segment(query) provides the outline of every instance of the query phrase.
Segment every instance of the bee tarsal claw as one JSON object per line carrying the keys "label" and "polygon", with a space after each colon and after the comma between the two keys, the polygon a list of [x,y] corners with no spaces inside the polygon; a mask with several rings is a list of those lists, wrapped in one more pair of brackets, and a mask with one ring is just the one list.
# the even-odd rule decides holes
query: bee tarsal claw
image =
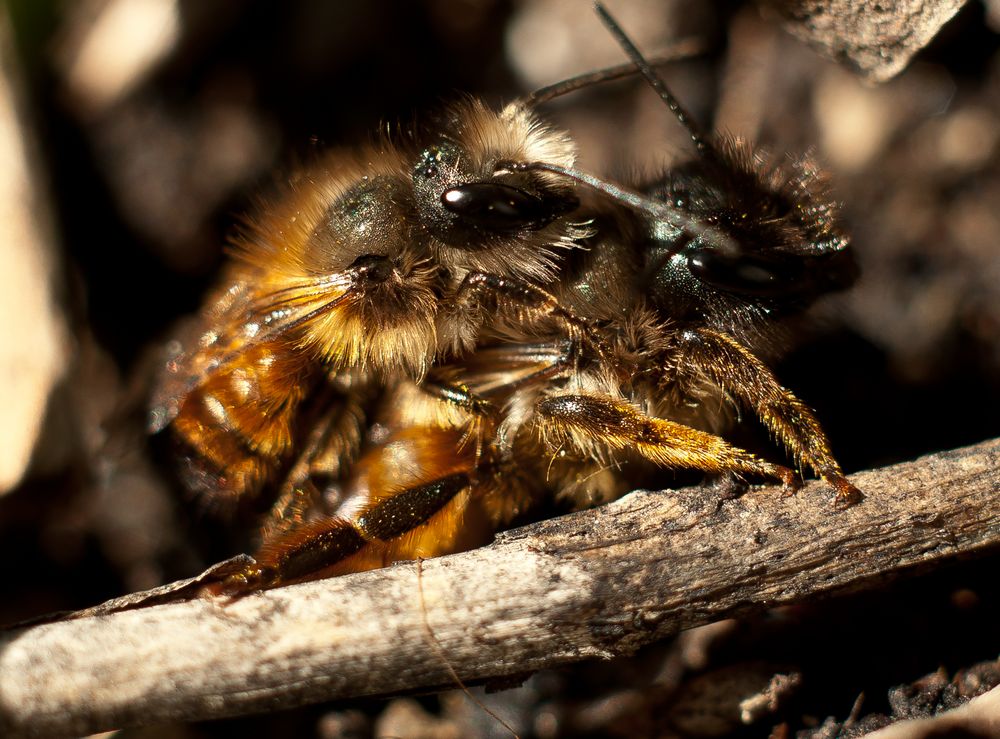
{"label": "bee tarsal claw", "polygon": [[858,504],[864,500],[864,496],[858,488],[852,484],[845,478],[841,477],[831,482],[835,490],[835,494],[830,503],[834,509],[840,511],[845,510]]}

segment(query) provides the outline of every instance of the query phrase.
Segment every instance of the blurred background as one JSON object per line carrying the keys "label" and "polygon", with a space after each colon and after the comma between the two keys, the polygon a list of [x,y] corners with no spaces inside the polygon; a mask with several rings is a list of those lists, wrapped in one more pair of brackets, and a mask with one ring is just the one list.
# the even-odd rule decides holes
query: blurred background
{"label": "blurred background", "polygon": [[[409,121],[462,92],[497,104],[566,76],[621,62],[623,57],[586,4],[569,0],[372,0],[269,2],[262,0],[8,0],[0,6],[0,338],[0,624],[90,604],[196,573],[226,552],[207,547],[219,523],[205,520],[177,492],[150,453],[141,427],[156,356],[178,321],[196,310],[216,275],[229,233],[259,197],[320,148],[364,141],[381,122]],[[859,285],[818,305],[807,332],[776,369],[781,379],[816,410],[848,472],[1000,436],[1000,7],[994,2],[969,2],[897,78],[874,87],[783,31],[782,15],[770,5],[672,0],[608,0],[612,12],[648,55],[691,40],[700,52],[662,70],[675,93],[701,121],[759,142],[777,156],[813,151],[829,169],[863,271]],[[627,660],[538,674],[519,687],[482,698],[525,736],[817,736],[855,714],[871,724],[952,700],[996,682],[1000,642],[996,555],[873,591],[697,629]],[[125,731],[126,736],[203,737],[233,734],[323,736],[504,736],[492,718],[457,694],[308,708],[266,717]],[[635,80],[604,85],[551,102],[544,112],[577,138],[585,168],[615,178],[653,171],[689,154],[681,129],[647,87]],[[747,714],[738,701],[754,695],[775,698]]]}

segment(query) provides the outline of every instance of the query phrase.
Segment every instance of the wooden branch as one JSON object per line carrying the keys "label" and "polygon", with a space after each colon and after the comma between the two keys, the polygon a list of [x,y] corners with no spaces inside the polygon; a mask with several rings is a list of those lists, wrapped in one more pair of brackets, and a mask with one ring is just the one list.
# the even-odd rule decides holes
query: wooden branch
{"label": "wooden branch", "polygon": [[805,599],[835,590],[862,588],[892,576],[1000,545],[1000,439],[851,477],[868,497],[862,504],[840,514],[829,508],[829,488],[814,482],[790,500],[770,490],[755,490],[737,500],[723,501],[709,488],[633,494],[604,507],[554,519],[500,535],[492,546],[463,554],[265,592],[234,601],[199,599],[149,606],[161,596],[131,598],[144,606],[125,611],[121,602],[69,619],[0,633],[0,736],[76,735],[167,720],[193,720],[277,709],[332,699],[452,687],[442,652],[464,681],[480,681],[525,674],[587,658],[612,658],[691,626]]}

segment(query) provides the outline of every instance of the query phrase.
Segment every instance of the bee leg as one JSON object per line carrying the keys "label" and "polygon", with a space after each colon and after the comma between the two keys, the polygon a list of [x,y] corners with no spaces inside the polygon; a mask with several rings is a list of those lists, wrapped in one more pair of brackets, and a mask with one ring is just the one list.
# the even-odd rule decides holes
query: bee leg
{"label": "bee leg", "polygon": [[464,472],[457,472],[426,483],[405,489],[394,495],[383,499],[371,506],[355,520],[355,526],[367,540],[388,541],[412,530],[417,526],[425,522],[458,494],[469,489],[471,484],[470,475]]}
{"label": "bee leg", "polygon": [[[352,388],[344,392],[327,383],[310,407],[302,425],[307,431],[302,438],[301,451],[288,468],[277,499],[261,526],[262,539],[267,540],[281,532],[301,525],[309,513],[316,510],[322,496],[319,489],[329,492],[323,480],[334,480],[357,458],[361,446],[366,406],[372,395],[372,389],[367,387]],[[340,501],[328,501],[326,505],[334,505]]]}
{"label": "bee leg", "polygon": [[[394,541],[426,522],[471,485],[470,476],[462,471],[402,490],[379,500],[354,518],[331,517],[310,522],[284,531],[265,542],[255,557],[255,563],[226,579],[213,590],[217,594],[239,594],[327,576],[381,567],[391,561],[407,558],[408,548]],[[419,550],[414,556],[431,556],[445,552],[432,552],[425,555]]]}
{"label": "bee leg", "polygon": [[594,330],[589,322],[561,306],[555,296],[528,282],[510,277],[504,277],[482,272],[470,272],[465,276],[453,299],[455,310],[465,313],[483,310],[487,304],[487,299],[493,300],[498,308],[508,307],[518,309],[521,318],[531,321],[546,319],[555,320],[571,339],[582,340],[602,359],[608,354],[603,340]]}
{"label": "bee leg", "polygon": [[463,383],[446,379],[447,368],[438,368],[421,384],[421,389],[432,397],[454,406],[466,412],[469,416],[462,436],[458,443],[459,451],[471,442],[475,444],[475,459],[477,466],[483,455],[486,434],[497,417],[497,408],[493,403]]}
{"label": "bee leg", "polygon": [[206,590],[213,595],[240,595],[306,579],[335,563],[348,559],[362,551],[367,542],[349,520],[333,517],[280,531],[275,537],[266,542],[256,554],[252,563]]}
{"label": "bee leg", "polygon": [[597,442],[613,449],[631,450],[660,465],[670,468],[691,468],[713,473],[727,472],[752,474],[781,480],[787,489],[794,490],[800,482],[793,470],[763,460],[749,452],[731,445],[720,437],[668,420],[645,415],[626,402],[609,397],[575,394],[566,394],[546,398],[537,405],[536,410],[543,419],[542,435],[551,434],[558,439],[569,439],[577,448],[586,449]]}
{"label": "bee leg", "polygon": [[496,407],[487,399],[474,391],[464,383],[449,380],[433,373],[421,383],[421,387],[425,392],[433,397],[451,404],[477,417],[486,417],[493,416],[496,412]]}
{"label": "bee leg", "polygon": [[828,440],[813,412],[791,392],[782,386],[768,367],[747,349],[726,334],[707,329],[691,329],[680,334],[682,356],[677,366],[694,368],[708,375],[713,382],[753,411],[767,428],[779,438],[792,455],[810,468],[835,489],[834,506],[844,509],[862,500],[862,493],[847,480],[832,453]]}
{"label": "bee leg", "polygon": [[431,396],[450,403],[470,413],[473,420],[469,431],[482,432],[483,421],[497,422],[498,418],[498,406],[488,398],[492,395],[507,397],[523,388],[538,385],[568,372],[574,365],[577,354],[577,345],[569,340],[545,344],[503,345],[478,349],[469,362],[464,363],[461,370],[478,376],[484,390],[475,392],[466,384],[444,378],[459,372],[455,367],[443,366],[436,367],[421,386]]}

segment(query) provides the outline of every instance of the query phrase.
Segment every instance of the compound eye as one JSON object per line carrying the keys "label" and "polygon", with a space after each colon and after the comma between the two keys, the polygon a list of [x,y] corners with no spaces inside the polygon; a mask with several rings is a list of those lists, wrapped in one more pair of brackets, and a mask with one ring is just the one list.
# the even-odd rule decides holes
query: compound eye
{"label": "compound eye", "polygon": [[802,262],[759,255],[727,254],[715,248],[697,248],[688,254],[688,267],[691,273],[702,282],[728,292],[761,297],[778,297],[799,292],[802,287],[803,273]]}
{"label": "compound eye", "polygon": [[560,212],[541,199],[513,186],[491,182],[480,182],[461,185],[444,191],[441,195],[441,203],[447,210],[461,218],[473,227],[489,231],[506,232],[527,229],[535,230],[543,227],[553,220]]}

